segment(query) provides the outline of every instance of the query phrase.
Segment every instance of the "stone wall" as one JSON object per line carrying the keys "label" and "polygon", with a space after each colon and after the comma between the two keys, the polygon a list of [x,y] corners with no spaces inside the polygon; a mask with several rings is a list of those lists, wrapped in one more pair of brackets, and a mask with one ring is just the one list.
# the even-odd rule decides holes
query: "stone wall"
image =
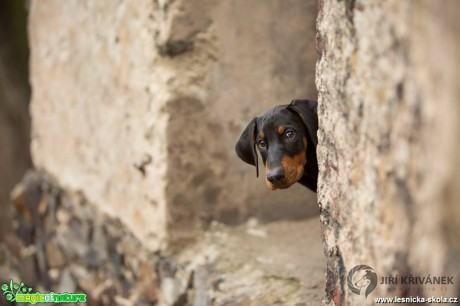
{"label": "stone wall", "polygon": [[[460,88],[459,84],[460,32],[459,3],[454,1],[348,1],[322,0],[318,21],[318,45],[321,57],[317,65],[317,86],[319,93],[319,141],[318,154],[320,169],[318,197],[328,266],[325,305],[373,305],[373,296],[460,296],[458,256],[459,252],[460,212],[458,201],[460,197],[460,147],[459,142]],[[364,301],[347,288],[347,272],[359,263],[371,266],[379,276],[455,276],[454,285],[445,286],[445,292],[435,285],[435,290],[422,291],[427,286],[404,286],[377,285],[376,291]]]}
{"label": "stone wall", "polygon": [[[87,305],[116,305],[207,306],[294,305],[298,306],[319,305],[323,296],[325,262],[322,250],[318,218],[298,221],[280,221],[263,224],[252,218],[247,223],[237,226],[229,226],[213,221],[201,239],[180,252],[162,251],[150,251],[117,218],[111,218],[96,209],[79,194],[69,193],[59,187],[49,175],[30,170],[12,191],[12,201],[15,208],[14,220],[15,232],[7,235],[0,243],[0,284],[9,284],[11,280],[18,283],[23,282],[34,290],[42,292],[81,292],[87,294]],[[14,305],[11,300],[3,294],[0,298],[1,305]]]}
{"label": "stone wall", "polygon": [[275,0],[267,1],[129,1],[51,1],[31,1],[29,25],[31,53],[32,113],[32,155],[35,166],[54,176],[60,184],[68,190],[80,192],[99,209],[113,217],[117,217],[153,251],[169,241],[183,241],[195,236],[197,230],[215,219],[230,223],[239,223],[252,214],[261,219],[300,218],[317,213],[316,197],[300,186],[285,192],[269,193],[262,180],[256,180],[254,169],[237,159],[233,147],[241,132],[252,117],[277,104],[284,104],[297,97],[316,98],[314,82],[316,1]]}

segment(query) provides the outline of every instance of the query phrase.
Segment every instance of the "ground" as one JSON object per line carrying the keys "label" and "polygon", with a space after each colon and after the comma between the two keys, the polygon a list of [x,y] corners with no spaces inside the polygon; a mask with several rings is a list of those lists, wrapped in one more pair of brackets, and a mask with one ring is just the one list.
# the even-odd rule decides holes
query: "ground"
{"label": "ground", "polygon": [[188,300],[194,300],[194,305],[320,305],[323,295],[326,267],[320,236],[320,220],[316,217],[300,221],[283,221],[260,225],[254,220],[250,220],[247,224],[237,227],[228,227],[215,223],[205,235],[203,240],[179,255],[178,261],[190,266],[195,271],[193,277],[193,297]]}

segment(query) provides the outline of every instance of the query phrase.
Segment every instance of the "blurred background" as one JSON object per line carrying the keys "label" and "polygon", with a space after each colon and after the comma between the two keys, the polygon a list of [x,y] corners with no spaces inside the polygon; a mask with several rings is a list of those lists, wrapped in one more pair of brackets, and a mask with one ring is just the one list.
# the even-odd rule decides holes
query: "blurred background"
{"label": "blurred background", "polygon": [[27,169],[31,167],[30,154],[30,119],[28,109],[30,97],[30,88],[28,78],[28,62],[27,23],[27,13],[25,5],[22,1],[5,1],[0,4],[0,137],[1,141],[0,152],[0,209],[5,213],[0,214],[0,237],[3,238],[5,232],[10,229],[11,219],[7,212],[9,211],[9,194],[13,187],[21,178]]}
{"label": "blurred background", "polygon": [[[250,120],[276,105],[285,104],[296,98],[317,99],[315,83],[317,5],[315,0],[226,1],[27,1],[7,0],[0,4],[0,203],[3,212],[0,216],[0,282],[23,281],[36,290],[62,292],[86,292],[91,305],[245,305],[262,303],[320,301],[325,268],[320,237],[316,195],[302,186],[274,192],[267,190],[262,176],[257,179],[255,168],[238,160],[233,147]],[[225,286],[216,291],[225,273],[228,279]]]}

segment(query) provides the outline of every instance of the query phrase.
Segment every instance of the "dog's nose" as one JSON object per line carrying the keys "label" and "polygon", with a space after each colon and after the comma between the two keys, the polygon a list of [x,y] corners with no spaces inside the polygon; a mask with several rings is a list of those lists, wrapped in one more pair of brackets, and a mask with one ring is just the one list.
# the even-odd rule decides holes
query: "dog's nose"
{"label": "dog's nose", "polygon": [[268,171],[267,176],[267,180],[271,183],[275,185],[282,184],[285,178],[285,174],[284,171],[280,170],[275,170],[273,171]]}

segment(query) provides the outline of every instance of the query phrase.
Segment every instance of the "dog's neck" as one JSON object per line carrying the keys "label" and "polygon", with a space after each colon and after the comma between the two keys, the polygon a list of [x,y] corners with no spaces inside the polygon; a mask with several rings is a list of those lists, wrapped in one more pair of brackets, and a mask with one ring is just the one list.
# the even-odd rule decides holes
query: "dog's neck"
{"label": "dog's neck", "polygon": [[[311,150],[312,154],[311,152],[307,157],[307,161],[315,161],[313,162],[307,162],[304,173],[302,177],[298,182],[299,183],[315,192],[317,192],[317,185],[318,169],[316,152]],[[308,154],[308,151],[305,153]]]}
{"label": "dog's neck", "polygon": [[308,174],[304,174],[300,180],[297,182],[299,183],[306,187],[315,192],[317,191],[317,177]]}

